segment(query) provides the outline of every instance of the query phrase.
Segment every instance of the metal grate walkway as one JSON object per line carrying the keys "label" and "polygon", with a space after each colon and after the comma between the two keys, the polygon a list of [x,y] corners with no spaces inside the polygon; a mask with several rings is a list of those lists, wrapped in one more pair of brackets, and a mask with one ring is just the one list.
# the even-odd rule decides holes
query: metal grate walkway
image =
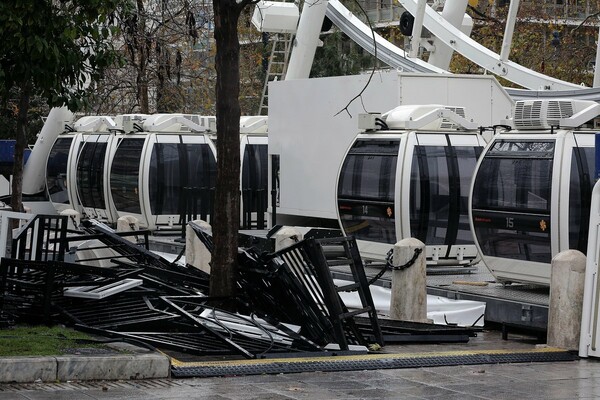
{"label": "metal grate walkway", "polygon": [[172,361],[172,376],[176,378],[195,377],[209,377],[310,372],[318,371],[328,372],[391,369],[490,364],[573,361],[578,359],[577,355],[560,349],[550,348],[520,351],[494,350],[467,352],[422,353],[418,354],[387,354],[352,356],[272,359],[266,360],[249,360],[218,362],[186,363]]}

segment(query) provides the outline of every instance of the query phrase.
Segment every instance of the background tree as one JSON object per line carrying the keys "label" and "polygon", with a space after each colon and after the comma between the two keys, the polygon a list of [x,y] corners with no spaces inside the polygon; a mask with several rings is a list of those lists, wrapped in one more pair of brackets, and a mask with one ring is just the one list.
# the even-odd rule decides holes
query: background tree
{"label": "background tree", "polygon": [[[51,106],[67,105],[71,110],[78,110],[85,104],[86,90],[91,82],[97,81],[106,67],[114,63],[115,57],[112,46],[111,27],[112,17],[119,7],[124,4],[124,0],[64,0],[59,2],[51,0],[41,0],[19,1],[0,1],[0,95],[4,110],[13,109],[16,122],[16,140],[13,175],[11,205],[14,211],[22,211],[23,154],[26,143],[29,110],[32,97],[38,95]],[[11,93],[15,94],[13,106],[7,106]],[[125,6],[120,11],[125,12]]]}
{"label": "background tree", "polygon": [[126,61],[125,65],[115,65],[111,67],[111,72],[97,89],[95,98],[90,112],[95,114],[150,113],[182,112],[186,113],[203,111],[203,105],[196,93],[204,84],[203,79],[209,77],[210,86],[214,87],[213,59],[214,55],[209,36],[212,28],[212,3],[208,0],[164,0],[151,2],[143,0],[136,0],[132,12],[120,20],[121,33],[115,42],[119,52]]}
{"label": "background tree", "polygon": [[[7,140],[14,140],[16,129],[17,102],[19,92],[15,87],[9,94],[7,99],[0,110],[0,139]],[[39,96],[32,96],[30,103],[28,125],[26,131],[26,142],[30,144],[35,142],[37,133],[43,128],[44,118],[49,114],[50,108],[46,102]]]}
{"label": "background tree", "polygon": [[217,144],[217,183],[215,197],[215,216],[213,226],[214,243],[215,247],[212,259],[210,283],[210,293],[214,296],[229,296],[235,294],[235,279],[237,268],[238,235],[240,212],[240,200],[239,187],[240,165],[239,120],[241,115],[239,98],[240,90],[240,48],[238,36],[238,23],[242,12],[246,6],[257,3],[257,0],[213,0],[214,24],[214,34],[216,45],[215,67],[217,76],[216,85],[216,112],[218,139]]}
{"label": "background tree", "polygon": [[363,71],[371,69],[374,62],[377,62],[372,55],[366,52],[335,27],[330,34],[321,35],[323,46],[318,47],[315,54],[315,58],[311,70],[311,78],[333,76],[355,75]]}
{"label": "background tree", "polygon": [[[137,2],[130,15],[120,21],[121,33],[115,42],[115,46],[126,61],[125,65],[113,65],[97,89],[88,113],[111,115],[129,113],[142,113],[169,112],[215,115],[215,97],[216,75],[214,66],[215,56],[214,23],[212,0],[162,0],[158,2]],[[240,48],[240,105],[242,114],[249,115],[256,111],[262,88],[263,77],[260,73],[261,51],[261,34],[250,24],[253,7],[246,7],[241,13],[238,28],[239,41],[244,44]]]}
{"label": "background tree", "polygon": [[[597,27],[592,25],[596,18],[587,19],[585,24],[581,25],[575,21],[581,21],[582,10],[565,8],[536,2],[522,2],[519,10],[509,59],[528,68],[565,81],[591,86],[593,79],[593,66],[596,50],[595,38],[597,34]],[[471,8],[469,11],[475,22],[471,36],[474,40],[497,53],[500,53],[504,29],[509,5],[492,8],[485,2],[479,2],[483,5],[477,9]],[[483,69],[459,55],[455,53],[450,66],[451,73],[483,73]],[[499,81],[505,86],[514,87],[514,84],[499,77]],[[598,3],[588,10],[597,14]]]}
{"label": "background tree", "polygon": [[238,25],[238,35],[240,44],[240,107],[242,115],[256,115],[259,109],[263,86],[266,78],[266,69],[265,48],[262,34],[252,25],[251,20],[254,11],[254,7],[246,7],[242,11]]}

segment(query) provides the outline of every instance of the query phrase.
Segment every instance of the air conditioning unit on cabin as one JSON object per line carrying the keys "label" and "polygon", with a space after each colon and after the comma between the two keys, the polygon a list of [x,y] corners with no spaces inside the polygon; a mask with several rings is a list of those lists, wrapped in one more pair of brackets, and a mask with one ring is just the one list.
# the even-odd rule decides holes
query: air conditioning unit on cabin
{"label": "air conditioning unit on cabin", "polygon": [[203,116],[187,114],[155,114],[148,117],[143,123],[144,131],[153,132],[173,132],[177,133],[186,132],[204,132],[213,130],[216,124],[216,120],[214,116]]}
{"label": "air conditioning unit on cabin", "polygon": [[[439,105],[408,105],[406,106],[400,106],[383,115],[383,117],[389,129],[408,129],[431,130],[450,130],[454,131],[463,128],[471,129],[471,127],[466,127],[461,120],[465,120],[465,111],[464,107],[459,107]],[[449,111],[460,118],[451,118],[449,114],[443,112],[443,110]]]}
{"label": "air conditioning unit on cabin", "polygon": [[600,114],[600,105],[594,101],[563,99],[549,100],[545,99],[543,100],[520,100],[516,102],[513,117],[512,124],[515,129],[525,130],[542,129],[546,130],[555,127],[564,127],[573,128],[578,127],[593,119]]}
{"label": "air conditioning unit on cabin", "polygon": [[147,114],[123,114],[115,116],[116,129],[122,131],[126,133],[132,133],[138,130],[133,126],[137,124],[140,130],[143,122],[148,116]]}
{"label": "air conditioning unit on cabin", "polygon": [[112,117],[108,116],[84,116],[77,120],[74,124],[74,129],[78,132],[107,132],[111,129],[114,129],[116,125]]}

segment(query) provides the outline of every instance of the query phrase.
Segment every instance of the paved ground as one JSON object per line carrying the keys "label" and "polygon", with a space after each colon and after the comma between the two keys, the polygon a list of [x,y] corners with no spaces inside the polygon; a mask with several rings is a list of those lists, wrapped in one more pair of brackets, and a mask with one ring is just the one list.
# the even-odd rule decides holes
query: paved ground
{"label": "paved ground", "polygon": [[325,399],[421,399],[444,400],[499,399],[600,399],[600,362],[583,360],[574,362],[552,363],[487,365],[432,368],[325,373],[318,372],[295,374],[201,379],[49,384],[0,385],[0,399],[20,400],[29,399],[34,400],[51,399],[60,400],[101,399],[151,400],[208,399],[215,400],[238,399],[242,400]]}
{"label": "paved ground", "polygon": [[[579,360],[566,362],[486,365],[344,372],[312,372],[308,373],[193,379],[172,379],[136,381],[112,381],[16,384],[0,384],[0,400],[43,400],[47,399],[64,400],[96,399],[155,400],[175,400],[208,399],[212,400],[355,399],[420,399],[443,400],[500,399],[600,399],[600,360]],[[386,346],[386,352],[432,352],[456,350],[515,349],[530,349],[536,346],[534,338],[512,334],[507,341],[501,341],[499,332],[491,331],[479,335],[467,344]]]}

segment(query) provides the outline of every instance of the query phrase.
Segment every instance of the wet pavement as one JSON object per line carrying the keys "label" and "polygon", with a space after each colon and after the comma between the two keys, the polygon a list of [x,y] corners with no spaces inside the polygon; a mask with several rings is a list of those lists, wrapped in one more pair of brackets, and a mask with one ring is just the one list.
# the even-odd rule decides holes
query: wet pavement
{"label": "wet pavement", "polygon": [[250,400],[309,399],[437,399],[441,400],[500,399],[600,399],[600,362],[585,360],[570,362],[526,364],[509,364],[386,370],[323,373],[319,372],[308,373],[198,379],[47,384],[0,385],[0,399],[29,399],[33,400],[52,399],[67,400],[74,399],[180,400],[201,399],[225,400],[230,399]]}
{"label": "wet pavement", "polygon": [[[600,399],[600,361],[592,359],[582,359],[576,361],[540,363],[465,365],[458,366],[340,372],[314,372],[291,374],[239,376],[207,378],[146,380],[15,384],[0,384],[0,399],[31,400],[56,399],[60,400],[83,399],[171,400],[210,399],[216,400],[341,399],[430,399],[434,400],[507,399]],[[533,337],[511,334],[508,340],[501,340],[499,331],[485,331],[466,344],[385,346],[385,353],[422,353],[464,350],[525,350],[540,347]]]}

